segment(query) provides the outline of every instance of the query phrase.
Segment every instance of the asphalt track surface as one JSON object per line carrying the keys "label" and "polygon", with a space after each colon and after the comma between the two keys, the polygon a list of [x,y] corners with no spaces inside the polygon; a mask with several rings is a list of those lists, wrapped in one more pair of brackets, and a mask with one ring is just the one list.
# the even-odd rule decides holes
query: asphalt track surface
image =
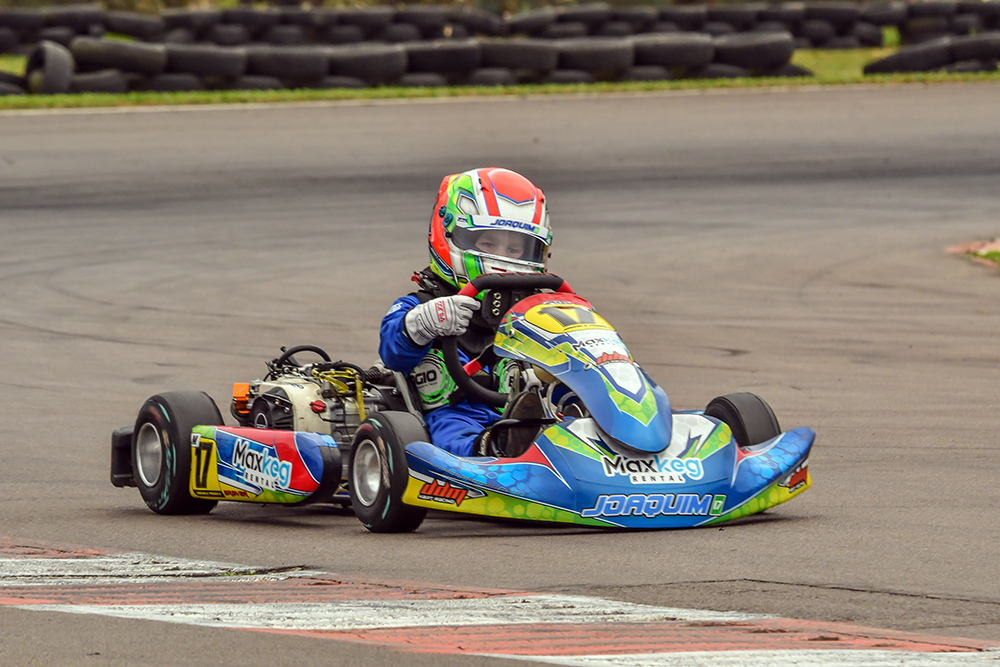
{"label": "asphalt track surface", "polygon": [[[8,544],[55,544],[281,568],[301,565],[356,580],[569,594],[690,609],[731,610],[1000,642],[1000,445],[995,432],[1000,403],[1000,274],[942,251],[946,245],[1000,235],[998,85],[985,84],[581,98],[506,99],[245,109],[1,115],[0,134],[0,533]],[[369,535],[352,516],[321,508],[295,510],[224,503],[205,517],[158,517],[147,510],[136,492],[108,484],[109,433],[132,419],[146,396],[169,389],[203,389],[225,408],[232,383],[260,377],[281,346],[312,342],[359,364],[374,361],[379,319],[424,263],[426,222],[442,175],[486,164],[508,166],[533,178],[548,194],[557,235],[550,269],[568,278],[620,332],[635,356],[680,407],[701,408],[715,395],[742,390],[763,395],[785,427],[810,426],[819,434],[810,462],[815,486],[802,496],[761,516],[715,529],[625,533],[478,521],[432,514],[415,535]],[[0,663],[21,664],[515,664],[502,659],[398,653],[383,646],[0,607]]]}

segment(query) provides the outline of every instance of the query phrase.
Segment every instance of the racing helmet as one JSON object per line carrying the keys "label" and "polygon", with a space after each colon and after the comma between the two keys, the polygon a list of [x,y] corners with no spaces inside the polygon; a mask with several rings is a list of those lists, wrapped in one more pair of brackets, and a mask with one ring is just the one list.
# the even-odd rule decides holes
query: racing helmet
{"label": "racing helmet", "polygon": [[516,172],[500,168],[480,168],[444,177],[430,221],[429,240],[430,267],[434,273],[458,289],[479,275],[508,272],[545,272],[552,236],[544,193],[529,180]]}

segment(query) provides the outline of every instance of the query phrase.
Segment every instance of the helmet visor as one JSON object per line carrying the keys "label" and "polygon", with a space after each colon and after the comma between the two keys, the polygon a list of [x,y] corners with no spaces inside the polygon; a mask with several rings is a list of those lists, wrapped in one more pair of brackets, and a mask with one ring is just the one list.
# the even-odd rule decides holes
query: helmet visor
{"label": "helmet visor", "polygon": [[457,226],[452,233],[453,242],[461,249],[473,251],[500,258],[517,260],[540,264],[544,263],[546,248],[545,244],[538,238],[519,231],[507,229],[471,229]]}

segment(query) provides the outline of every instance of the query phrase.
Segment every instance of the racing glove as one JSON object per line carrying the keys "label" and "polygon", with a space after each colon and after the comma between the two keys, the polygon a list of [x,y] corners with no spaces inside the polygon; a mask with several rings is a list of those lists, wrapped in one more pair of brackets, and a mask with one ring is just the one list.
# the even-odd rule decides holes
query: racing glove
{"label": "racing glove", "polygon": [[470,321],[475,311],[479,310],[481,303],[472,297],[455,295],[438,298],[416,306],[406,314],[404,322],[406,332],[414,343],[421,347],[427,346],[438,337],[459,336],[466,332]]}

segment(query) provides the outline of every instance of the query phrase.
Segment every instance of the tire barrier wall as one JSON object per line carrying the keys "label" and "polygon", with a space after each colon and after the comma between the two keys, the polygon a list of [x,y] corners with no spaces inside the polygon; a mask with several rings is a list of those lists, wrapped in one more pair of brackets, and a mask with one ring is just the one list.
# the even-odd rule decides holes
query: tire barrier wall
{"label": "tire barrier wall", "polygon": [[735,33],[788,31],[796,38],[796,48],[851,48],[882,45],[882,27],[897,26],[904,43],[916,43],[948,35],[959,36],[986,30],[1000,30],[1000,2],[977,0],[926,0],[910,3],[894,0],[873,0],[862,4],[847,0],[818,0],[811,2],[652,6],[615,6],[593,3],[535,10],[504,18],[479,8],[421,5],[402,8],[383,6],[356,9],[248,8],[189,10],[165,10],[160,16],[118,11],[105,11],[100,4],[67,5],[48,9],[0,9],[0,52],[29,52],[38,41],[46,40],[67,46],[78,36],[100,37],[107,31],[148,42],[214,44],[222,47],[262,43],[283,46],[315,44],[337,45],[364,42],[399,43],[447,38],[461,40],[474,36],[522,36],[546,39],[574,39],[584,37],[623,37],[649,33],[702,32],[716,37]]}
{"label": "tire barrier wall", "polygon": [[946,72],[964,72],[968,73],[997,71],[1000,58],[1000,30],[962,37],[943,36],[901,49],[895,53],[867,64],[864,68],[864,74],[937,71]]}
{"label": "tire barrier wall", "polygon": [[446,39],[395,44],[368,43],[325,46],[281,46],[261,44],[227,47],[215,45],[133,42],[91,37],[76,37],[68,48],[51,40],[39,42],[28,57],[26,77],[0,76],[0,94],[154,91],[239,90],[297,88],[357,88],[381,85],[418,86],[478,85],[500,86],[522,83],[588,83],[596,81],[667,80],[677,78],[724,78],[754,76],[806,76],[812,73],[789,63],[794,51],[794,38],[788,32],[732,34],[714,38],[700,33],[650,34],[630,38],[522,39]]}

